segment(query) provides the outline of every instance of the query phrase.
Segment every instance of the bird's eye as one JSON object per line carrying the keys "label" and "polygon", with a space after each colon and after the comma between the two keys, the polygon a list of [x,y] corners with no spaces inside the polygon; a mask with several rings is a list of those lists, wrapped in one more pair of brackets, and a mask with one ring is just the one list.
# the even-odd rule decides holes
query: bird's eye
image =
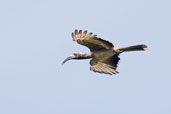
{"label": "bird's eye", "polygon": [[75,56],[77,56],[77,53],[72,54]]}

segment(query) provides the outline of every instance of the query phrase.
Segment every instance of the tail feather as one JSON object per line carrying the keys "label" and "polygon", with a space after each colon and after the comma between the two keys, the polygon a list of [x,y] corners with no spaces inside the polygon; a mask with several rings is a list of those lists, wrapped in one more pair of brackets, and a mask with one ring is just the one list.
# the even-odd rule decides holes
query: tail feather
{"label": "tail feather", "polygon": [[120,52],[129,51],[142,51],[147,50],[147,46],[143,44],[141,45],[137,45],[125,47],[119,48],[114,49],[117,50]]}

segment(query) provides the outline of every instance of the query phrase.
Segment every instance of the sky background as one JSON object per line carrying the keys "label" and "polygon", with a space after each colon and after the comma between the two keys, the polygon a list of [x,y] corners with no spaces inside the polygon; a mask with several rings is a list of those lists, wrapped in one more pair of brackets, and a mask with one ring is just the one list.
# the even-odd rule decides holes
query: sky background
{"label": "sky background", "polygon": [[[171,0],[85,0],[87,1],[79,0],[1,0],[0,3],[0,113],[3,114],[171,114],[171,61],[171,43]],[[72,41],[71,33],[76,28],[90,31],[102,38],[111,42],[117,47],[139,44],[147,44],[149,48],[146,52],[132,52],[120,54],[121,60],[118,68],[119,74],[113,76],[96,73],[89,70],[89,60],[71,61],[62,66],[61,63],[67,56],[75,52],[89,52],[88,48],[80,45]]]}

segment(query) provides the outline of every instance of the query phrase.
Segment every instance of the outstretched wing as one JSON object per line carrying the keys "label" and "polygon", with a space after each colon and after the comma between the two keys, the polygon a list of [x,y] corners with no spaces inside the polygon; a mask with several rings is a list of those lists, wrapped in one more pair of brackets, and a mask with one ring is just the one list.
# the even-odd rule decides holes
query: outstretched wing
{"label": "outstretched wing", "polygon": [[93,70],[95,72],[103,73],[112,75],[113,74],[119,73],[117,70],[118,63],[120,59],[118,56],[120,55],[118,54],[116,54],[112,56],[103,60],[104,59],[100,60],[95,59],[97,58],[92,58],[91,62],[90,60],[90,66],[91,64],[90,69]]}
{"label": "outstretched wing", "polygon": [[113,44],[108,41],[104,40],[100,38],[95,37],[98,35],[93,35],[93,33],[88,33],[87,35],[87,31],[82,32],[82,30],[79,30],[79,32],[76,28],[75,32],[72,33],[72,36],[73,40],[82,45],[86,46],[93,52],[103,50],[113,49],[114,45],[113,47]]}

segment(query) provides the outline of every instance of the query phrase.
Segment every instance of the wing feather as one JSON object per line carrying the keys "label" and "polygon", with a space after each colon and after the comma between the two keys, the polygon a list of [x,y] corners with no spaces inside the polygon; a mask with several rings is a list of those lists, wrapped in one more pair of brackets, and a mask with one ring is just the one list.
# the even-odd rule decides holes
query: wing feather
{"label": "wing feather", "polygon": [[98,62],[96,65],[91,65],[90,68],[92,70],[95,72],[103,73],[113,75],[111,74],[115,74],[118,73],[115,68],[113,68],[103,63]]}
{"label": "wing feather", "polygon": [[95,57],[91,59],[90,64],[90,69],[94,71],[95,72],[103,73],[112,75],[113,74],[119,73],[117,70],[118,63],[120,59],[118,56],[120,55],[118,54],[116,54],[112,56],[102,60],[97,60]]}
{"label": "wing feather", "polygon": [[92,35],[94,34],[90,32],[89,34],[86,29],[84,32],[81,30],[78,31],[76,28],[75,32],[72,33],[72,36],[73,40],[80,44],[88,47],[92,52],[97,51],[104,50],[113,49],[114,45],[113,47],[113,44],[108,41],[102,39],[97,37],[97,35]]}

